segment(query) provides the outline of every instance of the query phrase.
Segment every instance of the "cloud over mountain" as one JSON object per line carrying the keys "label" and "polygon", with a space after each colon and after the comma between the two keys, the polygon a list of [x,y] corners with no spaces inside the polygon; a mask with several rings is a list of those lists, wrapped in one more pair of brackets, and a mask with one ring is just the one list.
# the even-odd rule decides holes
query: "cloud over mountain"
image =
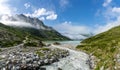
{"label": "cloud over mountain", "polygon": [[86,38],[80,34],[89,34],[90,33],[90,29],[86,26],[75,25],[74,26],[72,22],[68,22],[66,21],[62,23],[55,26],[54,28],[60,32],[64,35],[70,37],[72,39],[81,39]]}

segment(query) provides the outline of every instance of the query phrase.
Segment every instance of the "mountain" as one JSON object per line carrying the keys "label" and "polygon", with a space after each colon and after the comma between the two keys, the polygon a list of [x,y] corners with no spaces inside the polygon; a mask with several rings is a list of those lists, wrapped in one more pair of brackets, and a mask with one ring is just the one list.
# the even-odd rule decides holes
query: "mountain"
{"label": "mountain", "polygon": [[[36,18],[27,17],[27,16],[21,14],[21,15],[10,16],[9,18],[10,24],[9,26],[8,21],[6,25],[4,24],[6,23],[0,23],[0,46],[3,47],[7,47],[15,45],[24,42],[22,41],[26,39],[27,36],[30,40],[38,40],[42,41],[45,40],[43,41],[48,40],[70,40],[70,39],[62,35],[51,27],[49,27],[45,25],[44,24],[42,21]],[[23,21],[24,23],[32,25],[30,28],[30,26],[26,27],[28,26],[21,26],[19,23],[19,27],[16,22],[18,22],[22,24]],[[13,23],[15,22],[16,24],[12,24],[13,21]]]}
{"label": "mountain", "polygon": [[115,27],[105,32],[99,34],[95,36],[93,36],[82,41],[80,46],[79,44],[77,47],[77,49],[82,50],[83,50],[87,53],[90,54],[92,54],[96,57],[97,63],[96,62],[97,67],[96,65],[95,70],[101,70],[99,69],[106,70],[117,70],[114,68],[118,68],[116,69],[118,70],[120,69],[119,65],[120,65],[119,59],[120,61],[120,55],[119,57],[120,53],[120,50],[119,52],[120,46],[120,26],[116,26],[118,27]]}
{"label": "mountain", "polygon": [[[15,15],[11,15],[13,16],[8,15],[4,15],[0,16],[0,19],[4,20],[6,22],[4,24],[11,26],[25,27],[30,27],[38,29],[47,30],[55,30],[51,27],[49,27],[45,25],[44,24],[42,21],[37,18],[33,17],[35,18],[24,16],[26,15],[21,14],[17,14]],[[10,22],[7,22],[8,21]]]}

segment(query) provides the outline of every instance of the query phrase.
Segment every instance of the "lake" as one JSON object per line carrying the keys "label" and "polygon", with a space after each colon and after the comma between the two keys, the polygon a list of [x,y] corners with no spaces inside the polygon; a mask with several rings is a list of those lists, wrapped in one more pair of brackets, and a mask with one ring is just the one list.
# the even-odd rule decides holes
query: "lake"
{"label": "lake", "polygon": [[55,43],[53,42],[58,42],[62,44],[68,44],[74,46],[75,46],[79,45],[81,41],[76,40],[78,41],[75,40],[73,41],[43,41],[43,43],[50,44]]}

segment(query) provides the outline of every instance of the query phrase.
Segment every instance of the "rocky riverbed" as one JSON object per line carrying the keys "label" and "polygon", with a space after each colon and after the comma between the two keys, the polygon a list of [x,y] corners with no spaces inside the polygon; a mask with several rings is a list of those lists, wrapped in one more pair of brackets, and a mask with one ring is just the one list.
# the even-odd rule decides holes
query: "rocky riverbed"
{"label": "rocky riverbed", "polygon": [[0,70],[46,70],[46,68],[41,66],[48,65],[49,65],[55,62],[58,62],[60,58],[63,58],[69,55],[69,52],[66,50],[56,48],[52,47],[42,47],[44,48],[33,47],[25,48],[19,47],[23,44],[16,46],[15,47],[7,48],[1,48],[2,50],[0,53]]}
{"label": "rocky riverbed", "polygon": [[92,55],[89,55],[83,52],[77,51],[75,50],[75,46],[69,45],[71,44],[67,44],[53,45],[49,44],[46,46],[39,48],[41,47],[25,47],[27,48],[21,47],[24,45],[22,44],[19,45],[14,47],[6,48],[0,48],[2,51],[0,53],[0,68],[1,68],[0,70],[92,70],[92,69],[94,66],[94,61],[92,61],[91,56]]}
{"label": "rocky riverbed", "polygon": [[65,45],[52,45],[52,47],[55,47],[60,49],[64,49],[69,51],[69,56],[65,58],[59,60],[61,61],[57,62],[56,62],[50,65],[42,66],[46,68],[46,70],[58,70],[58,68],[61,70],[92,70],[92,67],[90,66],[94,65],[93,62],[92,60],[91,62],[91,59],[89,55],[83,52],[78,51],[74,50],[71,48],[72,49],[66,48],[69,46]]}

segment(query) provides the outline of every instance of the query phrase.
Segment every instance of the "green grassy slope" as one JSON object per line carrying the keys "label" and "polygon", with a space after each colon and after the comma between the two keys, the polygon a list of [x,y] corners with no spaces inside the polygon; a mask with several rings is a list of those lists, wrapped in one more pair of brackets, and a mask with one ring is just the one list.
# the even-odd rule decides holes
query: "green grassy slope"
{"label": "green grassy slope", "polygon": [[9,47],[23,42],[23,39],[24,41],[26,37],[29,37],[30,40],[41,40],[39,41],[44,40],[70,40],[70,39],[66,37],[61,35],[61,34],[54,30],[48,31],[50,30],[39,30],[34,28],[24,27],[14,27],[3,25],[1,22],[0,24],[0,47]]}
{"label": "green grassy slope", "polygon": [[97,65],[95,69],[96,70],[100,70],[101,66],[102,68],[103,66],[104,70],[108,69],[109,70],[115,70],[115,66],[117,68],[119,66],[120,66],[118,62],[116,61],[117,59],[117,55],[120,54],[120,50],[119,52],[120,46],[120,26],[116,26],[118,27],[115,27],[105,32],[101,33],[97,35],[84,40],[81,42],[81,45],[79,45],[78,44],[77,49],[83,50],[89,54],[91,53],[95,56],[96,56],[98,60]]}
{"label": "green grassy slope", "polygon": [[23,38],[27,35],[25,35],[26,33],[19,31],[18,30],[8,26],[6,26],[0,23],[0,46],[3,47],[3,46],[8,47],[21,43],[23,42],[21,41],[25,39]]}

